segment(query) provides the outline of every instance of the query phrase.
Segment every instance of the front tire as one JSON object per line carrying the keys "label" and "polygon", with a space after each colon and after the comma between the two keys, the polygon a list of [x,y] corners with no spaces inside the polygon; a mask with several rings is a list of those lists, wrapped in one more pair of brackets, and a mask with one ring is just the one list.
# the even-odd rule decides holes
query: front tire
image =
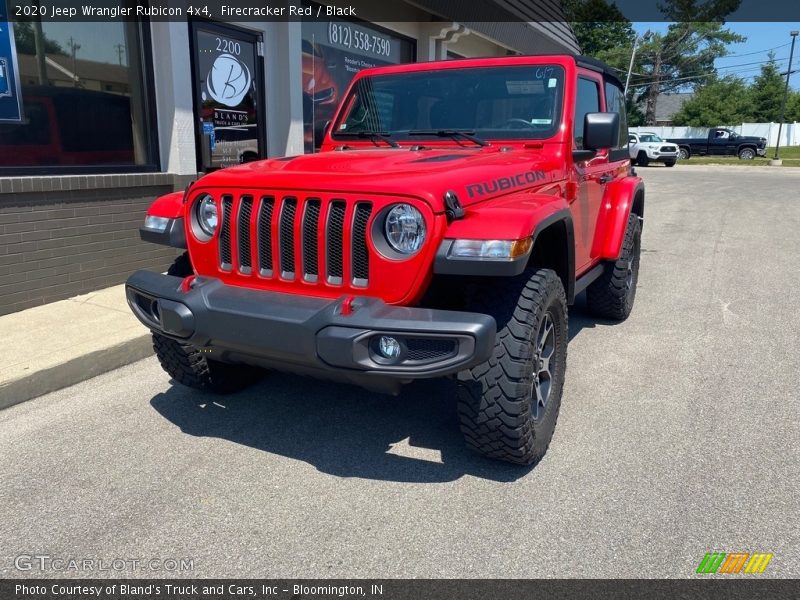
{"label": "front tire", "polygon": [[641,225],[638,215],[631,212],[620,256],[615,262],[606,264],[605,272],[587,288],[587,306],[590,312],[599,317],[622,321],[630,315],[635,299],[638,277],[641,242]]}
{"label": "front tire", "polygon": [[679,147],[679,158],[682,160],[687,160],[690,158],[691,154],[688,148],[683,147]]}
{"label": "front tire", "polygon": [[[162,367],[175,381],[191,388],[223,394],[239,391],[258,381],[264,374],[263,370],[246,365],[228,364],[208,358],[206,349],[201,349],[154,332],[152,338],[154,351]],[[194,273],[187,253],[183,253],[173,263],[167,271],[168,276],[185,277]]]}
{"label": "front tire", "polygon": [[669,161],[664,161],[665,166],[668,167],[674,167],[676,163],[676,161],[672,160],[667,160]]}
{"label": "front tire", "polygon": [[649,164],[649,159],[646,153],[644,152],[639,152],[638,156],[637,157],[637,163],[643,167],[647,167]]}
{"label": "front tire", "polygon": [[756,151],[751,148],[743,148],[739,151],[738,156],[740,160],[753,160],[756,155]]}
{"label": "front tire", "polygon": [[458,374],[458,409],[461,429],[468,447],[488,457],[524,465],[537,464],[546,453],[554,432],[560,407],[566,364],[568,334],[566,297],[560,278],[551,269],[530,269],[524,274],[507,281],[501,286],[481,287],[469,302],[469,310],[491,314],[497,320],[497,331],[493,355],[486,362]]}

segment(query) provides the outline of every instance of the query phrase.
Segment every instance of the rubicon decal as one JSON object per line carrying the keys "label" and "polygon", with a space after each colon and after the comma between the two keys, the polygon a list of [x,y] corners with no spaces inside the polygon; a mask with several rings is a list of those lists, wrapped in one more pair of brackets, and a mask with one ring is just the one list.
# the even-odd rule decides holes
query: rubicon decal
{"label": "rubicon decal", "polygon": [[500,191],[518,188],[546,179],[546,174],[542,171],[526,171],[507,177],[502,177],[488,181],[473,183],[466,186],[467,193],[470,198],[484,196]]}
{"label": "rubicon decal", "polygon": [[707,574],[713,573],[722,574],[757,573],[763,573],[773,557],[773,553],[735,553],[713,552],[706,554],[696,569],[696,573]]}

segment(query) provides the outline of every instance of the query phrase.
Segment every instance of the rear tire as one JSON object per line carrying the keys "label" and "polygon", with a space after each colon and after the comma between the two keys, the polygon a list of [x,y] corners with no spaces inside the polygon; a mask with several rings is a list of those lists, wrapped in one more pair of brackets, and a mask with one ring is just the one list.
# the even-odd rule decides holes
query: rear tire
{"label": "rear tire", "polygon": [[[210,359],[204,350],[154,332],[152,338],[154,351],[162,367],[175,381],[191,388],[223,394],[235,392],[252,385],[264,376],[264,370],[246,365],[229,364]],[[173,263],[167,271],[168,276],[184,277],[194,273],[187,253],[183,253]]]}
{"label": "rear tire", "polygon": [[628,223],[620,257],[616,261],[607,263],[605,268],[605,272],[587,288],[587,306],[590,312],[599,317],[622,321],[630,315],[635,299],[638,277],[641,241],[641,226],[639,218],[636,214],[631,213]]}
{"label": "rear tire", "polygon": [[500,285],[481,286],[468,302],[469,310],[493,315],[497,322],[497,331],[493,355],[485,362],[458,374],[458,409],[461,429],[468,447],[488,457],[524,465],[537,464],[546,453],[555,429],[560,406],[565,373],[568,335],[566,298],[561,280],[553,270],[535,268]]}

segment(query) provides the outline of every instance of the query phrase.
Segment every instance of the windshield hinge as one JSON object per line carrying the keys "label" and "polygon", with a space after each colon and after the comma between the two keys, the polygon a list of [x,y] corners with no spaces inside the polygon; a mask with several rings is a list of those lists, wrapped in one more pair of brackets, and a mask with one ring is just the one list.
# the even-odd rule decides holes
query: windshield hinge
{"label": "windshield hinge", "polygon": [[449,222],[455,220],[463,218],[465,216],[465,212],[455,192],[451,191],[447,191],[444,196],[444,200],[446,208],[446,215]]}

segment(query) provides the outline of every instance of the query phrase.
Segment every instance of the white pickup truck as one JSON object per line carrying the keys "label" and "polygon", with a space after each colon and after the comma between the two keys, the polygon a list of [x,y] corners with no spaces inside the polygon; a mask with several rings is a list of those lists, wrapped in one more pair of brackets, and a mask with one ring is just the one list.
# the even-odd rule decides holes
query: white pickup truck
{"label": "white pickup truck", "polygon": [[679,155],[678,145],[662,140],[657,134],[645,132],[637,133],[629,132],[629,149],[631,160],[634,165],[648,166],[649,162],[660,162],[664,164],[668,167],[673,167],[677,162]]}

